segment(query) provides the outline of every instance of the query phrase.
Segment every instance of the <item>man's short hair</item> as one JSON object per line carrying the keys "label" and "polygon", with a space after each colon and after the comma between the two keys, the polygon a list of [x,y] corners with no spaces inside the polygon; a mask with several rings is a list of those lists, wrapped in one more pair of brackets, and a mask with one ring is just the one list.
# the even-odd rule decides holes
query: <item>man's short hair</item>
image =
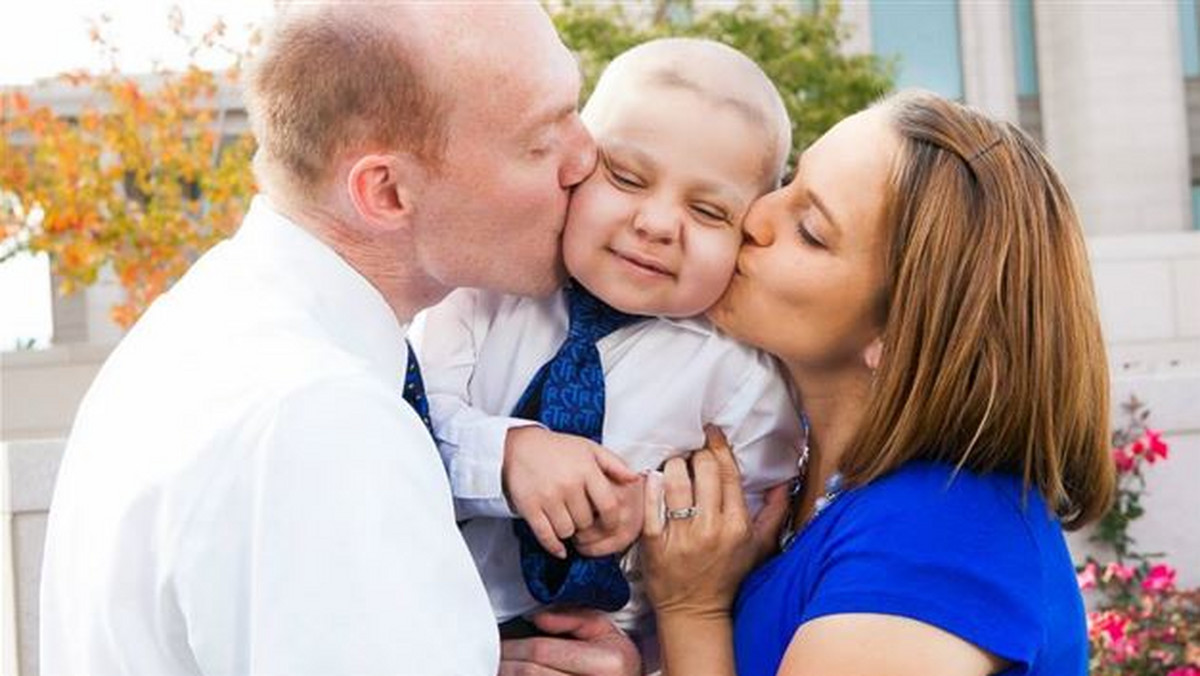
{"label": "man's short hair", "polygon": [[446,99],[432,88],[417,52],[405,41],[396,17],[346,6],[326,5],[282,14],[260,53],[248,70],[245,89],[252,126],[265,160],[283,169],[291,188],[307,191],[320,186],[341,154],[350,149],[407,151],[433,167],[443,154],[446,136]]}

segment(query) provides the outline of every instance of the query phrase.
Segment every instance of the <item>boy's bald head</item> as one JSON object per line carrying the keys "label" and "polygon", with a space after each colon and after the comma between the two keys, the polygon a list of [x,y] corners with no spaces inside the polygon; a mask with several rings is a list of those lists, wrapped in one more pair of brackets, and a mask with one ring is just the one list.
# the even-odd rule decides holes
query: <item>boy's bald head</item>
{"label": "boy's bald head", "polygon": [[762,130],[762,139],[746,139],[746,143],[763,142],[764,154],[763,180],[769,188],[779,185],[791,147],[791,127],[786,108],[775,86],[755,62],[740,51],[716,41],[693,38],[665,38],[644,43],[623,53],[613,60],[604,71],[582,113],[583,118],[594,134],[599,134],[612,116],[627,105],[637,105],[639,99],[644,99],[647,89],[662,88],[688,91],[720,108],[727,108],[737,113],[753,128]]}

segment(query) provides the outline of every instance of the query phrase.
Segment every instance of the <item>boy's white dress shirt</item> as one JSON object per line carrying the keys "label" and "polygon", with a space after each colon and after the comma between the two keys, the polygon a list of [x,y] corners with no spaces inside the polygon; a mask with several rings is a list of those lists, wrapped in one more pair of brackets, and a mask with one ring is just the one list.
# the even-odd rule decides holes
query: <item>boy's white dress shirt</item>
{"label": "boy's white dress shirt", "polygon": [[[531,423],[509,416],[538,369],[555,355],[568,333],[568,313],[562,290],[540,300],[462,288],[422,315],[420,329],[412,332],[423,371],[434,429],[449,476],[459,519],[470,520],[461,527],[480,570],[498,620],[502,622],[540,607],[527,590],[520,568],[518,543],[512,532],[513,513],[502,490],[501,471],[506,430]],[[785,381],[772,358],[720,334],[705,320],[650,318],[614,332],[597,342],[605,374],[605,416],[602,442],[636,471],[657,467],[671,457],[703,446],[705,424],[715,424],[725,432],[737,456],[752,511],[760,508],[764,490],[794,477],[801,431]],[[637,593],[637,571],[629,569],[635,599],[618,617],[627,628],[636,628],[636,617],[646,611]]]}
{"label": "boy's white dress shirt", "polygon": [[237,235],[204,255],[178,284],[152,307],[109,358],[80,408],[62,466],[50,515],[42,580],[41,671],[48,676],[131,674],[356,674],[496,674],[499,642],[485,592],[454,521],[451,493],[434,444],[414,411],[401,398],[405,332],[378,291],[336,253],[257,198]]}

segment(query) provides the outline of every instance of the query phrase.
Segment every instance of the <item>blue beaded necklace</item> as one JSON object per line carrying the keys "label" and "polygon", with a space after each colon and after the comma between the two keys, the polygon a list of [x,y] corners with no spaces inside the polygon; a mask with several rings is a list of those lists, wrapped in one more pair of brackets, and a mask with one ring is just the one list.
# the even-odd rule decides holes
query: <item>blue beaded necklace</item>
{"label": "blue beaded necklace", "polygon": [[[797,473],[790,486],[788,494],[789,503],[788,512],[779,540],[780,550],[787,550],[795,540],[801,529],[801,524],[797,523],[798,510],[797,505],[798,499],[802,493],[807,474],[811,451],[810,438],[811,425],[807,413],[801,413],[800,420],[804,438],[803,445],[797,464]],[[815,500],[812,519],[816,518],[824,509],[828,507],[842,490],[843,478],[841,472],[834,472],[825,482],[825,492]]]}

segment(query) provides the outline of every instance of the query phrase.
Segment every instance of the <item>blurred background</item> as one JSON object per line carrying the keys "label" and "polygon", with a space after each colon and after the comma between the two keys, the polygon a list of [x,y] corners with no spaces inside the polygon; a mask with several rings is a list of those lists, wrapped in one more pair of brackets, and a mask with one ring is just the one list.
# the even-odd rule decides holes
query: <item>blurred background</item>
{"label": "blurred background", "polygon": [[[554,2],[546,4],[565,41],[578,55],[589,86],[609,58],[640,41],[667,34],[705,35],[739,47],[763,64],[788,102],[799,150],[835,122],[894,88],[922,86],[1017,124],[1039,142],[1063,176],[1081,214],[1088,240],[1113,377],[1114,459],[1121,471],[1122,498],[1100,526],[1072,536],[1072,547],[1092,609],[1093,674],[1200,674],[1200,384],[1200,0],[797,0],[743,3],[647,0],[638,2]],[[247,162],[253,151],[236,77],[275,4],[269,0],[160,1],[45,0],[0,9],[0,447],[0,674],[37,675],[37,590],[42,538],[57,465],[78,403],[103,361],[141,312],[205,250],[235,229],[254,189]]]}

